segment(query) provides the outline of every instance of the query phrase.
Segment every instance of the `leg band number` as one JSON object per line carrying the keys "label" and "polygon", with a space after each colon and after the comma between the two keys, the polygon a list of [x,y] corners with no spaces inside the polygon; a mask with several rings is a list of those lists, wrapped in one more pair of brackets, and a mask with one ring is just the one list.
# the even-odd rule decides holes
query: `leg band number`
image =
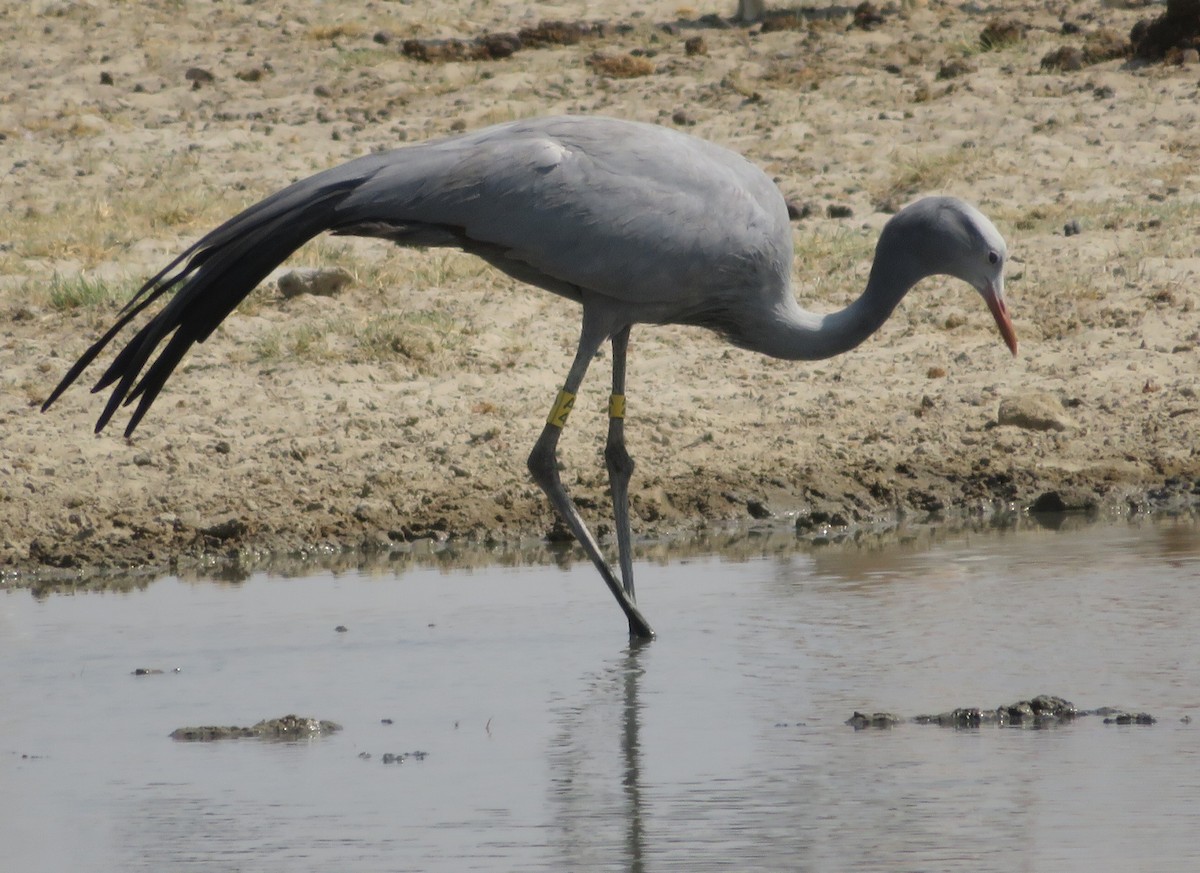
{"label": "leg band number", "polygon": [[573,408],[576,396],[575,394],[565,390],[561,390],[558,395],[550,413],[547,419],[547,423],[555,427],[564,428],[568,416]]}

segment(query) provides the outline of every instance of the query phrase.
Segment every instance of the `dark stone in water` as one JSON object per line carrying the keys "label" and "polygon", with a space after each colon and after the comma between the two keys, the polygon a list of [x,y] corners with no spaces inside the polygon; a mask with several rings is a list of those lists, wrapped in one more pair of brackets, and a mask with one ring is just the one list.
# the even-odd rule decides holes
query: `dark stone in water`
{"label": "dark stone in water", "polygon": [[1040,695],[1029,701],[1021,701],[1001,707],[997,711],[999,724],[1017,726],[1027,725],[1038,727],[1075,718],[1080,713],[1071,702],[1059,697],[1047,695]]}
{"label": "dark stone in water", "polygon": [[1079,713],[1071,702],[1059,697],[1047,695],[1040,695],[1030,700],[1022,700],[991,709],[968,707],[934,715],[919,715],[914,719],[917,723],[962,728],[974,728],[986,725],[1042,728],[1075,718]]}
{"label": "dark stone in water", "polygon": [[878,712],[868,715],[856,711],[846,723],[856,730],[871,728],[883,729],[893,727],[902,721],[899,717],[890,713]]}
{"label": "dark stone in water", "polygon": [[1137,713],[1120,712],[1112,716],[1104,718],[1104,724],[1109,724],[1126,725],[1130,724],[1143,725],[1151,725],[1156,723],[1157,719],[1148,713],[1143,712]]}
{"label": "dark stone in water", "polygon": [[[911,719],[915,723],[957,728],[979,728],[985,726],[1008,727],[1025,727],[1037,729],[1059,726],[1086,716],[1102,716],[1105,724],[1125,724],[1148,725],[1156,723],[1156,718],[1149,713],[1141,712],[1135,713],[1108,707],[1091,710],[1080,710],[1071,702],[1055,695],[1040,695],[1028,700],[1021,700],[994,708],[962,707],[936,714],[917,715]],[[870,717],[856,711],[846,723],[857,730],[869,727],[893,727],[903,719],[886,713],[877,713]]]}
{"label": "dark stone in water", "polygon": [[[428,753],[424,751],[412,751],[405,753],[386,753],[382,755],[382,763],[387,764],[401,764],[408,760],[424,760]],[[371,756],[367,753],[363,753],[358,756],[368,758]]]}
{"label": "dark stone in water", "polygon": [[341,726],[333,722],[301,717],[294,715],[287,715],[279,718],[260,721],[251,727],[229,726],[203,726],[178,728],[170,736],[174,740],[207,742],[216,740],[254,737],[265,739],[289,741],[327,735],[341,730]]}

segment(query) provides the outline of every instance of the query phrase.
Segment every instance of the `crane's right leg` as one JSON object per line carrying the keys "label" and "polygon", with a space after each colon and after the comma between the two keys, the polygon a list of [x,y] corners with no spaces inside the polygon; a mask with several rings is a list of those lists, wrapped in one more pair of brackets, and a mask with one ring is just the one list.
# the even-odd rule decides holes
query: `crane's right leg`
{"label": "crane's right leg", "polygon": [[585,310],[584,325],[576,355],[563,389],[559,394],[545,426],[528,459],[528,467],[535,481],[547,495],[553,507],[575,536],[602,577],[627,618],[631,637],[652,638],[654,632],[602,554],[598,545],[562,484],[557,465],[557,444],[567,417],[591,360],[608,336],[606,330],[594,323]]}
{"label": "crane's right leg", "polygon": [[636,599],[633,576],[631,534],[629,507],[629,484],[635,465],[626,448],[624,432],[626,355],[631,328],[625,327],[611,337],[613,354],[612,377],[612,391],[609,404],[609,427],[605,453],[618,543],[619,563],[624,590],[632,601]]}

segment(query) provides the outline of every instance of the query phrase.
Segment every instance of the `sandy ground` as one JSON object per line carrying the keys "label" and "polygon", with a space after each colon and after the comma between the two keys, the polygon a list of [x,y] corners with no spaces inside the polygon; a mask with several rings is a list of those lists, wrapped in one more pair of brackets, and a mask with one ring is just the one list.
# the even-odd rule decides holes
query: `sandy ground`
{"label": "sandy ground", "polygon": [[[133,439],[91,432],[103,401],[77,387],[44,415],[37,407],[69,365],[116,315],[117,301],[66,306],[49,289],[86,283],[125,295],[206,229],[290,181],[362,153],[523,116],[566,112],[606,114],[678,126],[741,151],[763,166],[807,216],[795,221],[797,296],[815,311],[839,308],[859,294],[886,211],[925,193],[953,193],[977,203],[1006,234],[1012,255],[1007,292],[1022,351],[1011,358],[975,293],[950,279],[922,282],[878,335],[853,353],[811,366],[760,359],[696,328],[635,329],[631,353],[629,430],[637,534],[649,538],[741,518],[853,523],[954,514],[983,518],[1027,506],[1047,492],[1112,511],[1191,505],[1200,462],[1196,454],[1200,198],[1200,65],[1109,60],[1068,71],[1042,68],[1044,56],[1160,11],[1099,2],[1005,4],[1015,40],[984,52],[978,38],[993,17],[971,3],[931,1],[884,9],[881,24],[863,30],[845,12],[772,33],[701,18],[735,5],[611,2],[509,3],[95,2],[11,4],[0,12],[7,73],[0,85],[0,380],[0,566],[17,575],[41,568],[124,566],[360,546],[391,550],[428,538],[505,542],[552,533],[553,519],[523,464],[574,353],[579,313],[569,302],[522,286],[459,252],[400,250],[379,242],[325,238],[304,248],[288,266],[343,267],[355,280],[337,296],[284,299],[270,281],[188,358]],[[598,361],[563,438],[564,479],[602,536],[609,531],[602,457],[608,367]],[[545,19],[608,21],[612,27],[577,44],[522,49],[506,59],[427,63],[405,56],[403,41],[512,32]],[[620,79],[597,71],[594,55],[636,58],[646,75]]]}

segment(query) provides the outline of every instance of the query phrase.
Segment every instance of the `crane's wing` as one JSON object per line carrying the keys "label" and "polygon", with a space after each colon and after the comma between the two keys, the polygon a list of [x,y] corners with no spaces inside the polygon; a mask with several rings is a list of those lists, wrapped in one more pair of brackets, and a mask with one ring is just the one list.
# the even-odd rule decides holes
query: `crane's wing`
{"label": "crane's wing", "polygon": [[711,144],[660,127],[593,117],[564,117],[504,124],[469,134],[360,158],[297,182],[238,214],[199,240],[148,281],[127,304],[116,323],[79,358],[42,406],[47,409],[119,333],[154,302],[173,291],[170,300],[128,340],[91,390],[113,389],[95,429],[104,428],[121,405],[139,401],[124,432],[133,432],[192,343],[202,342],[253,288],[302,244],[323,231],[388,238],[402,244],[462,246],[521,278],[562,293],[583,290],[640,306],[687,311],[693,297],[724,277],[790,264],[791,245],[783,199],[767,177],[740,156]]}
{"label": "crane's wing", "polygon": [[[367,224],[373,221],[415,225],[452,229],[458,244],[507,269],[518,264],[548,278],[612,298],[638,304],[671,303],[695,288],[711,286],[715,274],[745,269],[745,260],[768,240],[786,246],[783,259],[790,272],[791,241],[785,203],[774,184],[754,165],[722,147],[662,127],[593,117],[567,117],[512,123],[439,144],[439,153],[457,152],[453,165],[435,177],[415,179],[405,151],[347,197],[339,209]],[[527,269],[520,277],[539,284]]]}

